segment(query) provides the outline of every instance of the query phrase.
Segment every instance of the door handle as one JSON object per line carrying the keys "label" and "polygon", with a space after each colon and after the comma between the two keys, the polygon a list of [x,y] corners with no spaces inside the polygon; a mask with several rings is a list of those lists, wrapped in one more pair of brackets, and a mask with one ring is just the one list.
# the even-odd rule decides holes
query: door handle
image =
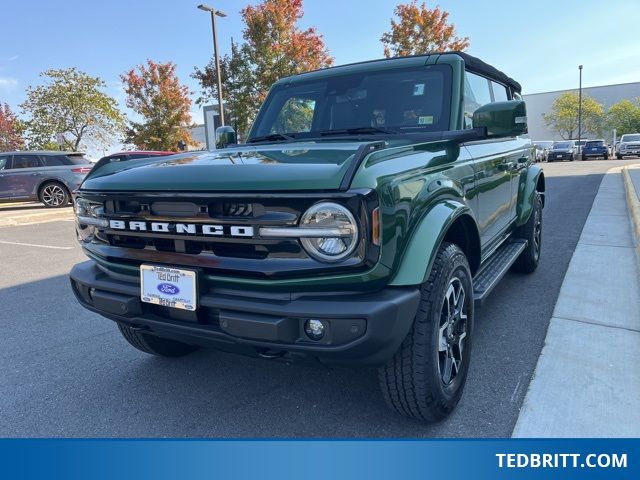
{"label": "door handle", "polygon": [[38,176],[41,174],[37,172],[35,172],[30,175],[34,176]]}

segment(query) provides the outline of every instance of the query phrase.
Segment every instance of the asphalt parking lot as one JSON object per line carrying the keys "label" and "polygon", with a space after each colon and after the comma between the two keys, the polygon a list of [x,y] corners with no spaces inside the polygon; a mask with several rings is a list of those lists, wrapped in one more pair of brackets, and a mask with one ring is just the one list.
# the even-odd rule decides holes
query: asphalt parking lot
{"label": "asphalt parking lot", "polygon": [[[547,176],[547,201],[544,213],[543,250],[539,269],[531,276],[508,274],[478,313],[469,381],[459,407],[448,420],[429,427],[389,413],[378,390],[376,370],[366,368],[334,369],[261,360],[202,350],[184,358],[171,360],[148,356],[132,348],[121,338],[114,323],[81,309],[73,298],[66,275],[74,263],[85,260],[75,240],[72,220],[0,227],[0,254],[2,258],[0,326],[0,436],[188,437],[510,437],[541,349],[560,287],[604,171],[618,165],[640,163],[639,159],[542,164]],[[7,215],[0,205],[0,218]]]}

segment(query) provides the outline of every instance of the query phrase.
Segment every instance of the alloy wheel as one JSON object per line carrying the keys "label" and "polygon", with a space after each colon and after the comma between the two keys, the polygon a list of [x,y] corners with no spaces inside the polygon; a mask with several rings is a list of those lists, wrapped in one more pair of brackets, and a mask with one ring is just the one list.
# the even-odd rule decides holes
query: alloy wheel
{"label": "alloy wheel", "polygon": [[536,261],[540,255],[541,245],[542,223],[541,212],[537,203],[534,212],[534,233],[533,238],[535,250]]}
{"label": "alloy wheel", "polygon": [[454,276],[449,283],[442,306],[440,322],[438,351],[440,376],[444,386],[450,386],[462,369],[463,353],[467,331],[466,294],[462,281],[458,277]]}
{"label": "alloy wheel", "polygon": [[56,207],[62,205],[66,200],[66,193],[62,187],[56,184],[52,184],[45,187],[42,192],[42,202],[49,206]]}

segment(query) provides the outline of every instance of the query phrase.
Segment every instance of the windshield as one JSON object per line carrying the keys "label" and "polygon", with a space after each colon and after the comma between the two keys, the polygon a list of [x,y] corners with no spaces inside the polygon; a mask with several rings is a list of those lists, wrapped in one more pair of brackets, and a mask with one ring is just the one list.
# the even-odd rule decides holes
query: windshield
{"label": "windshield", "polygon": [[620,141],[623,142],[640,142],[640,134],[627,134],[622,136]]}
{"label": "windshield", "polygon": [[604,145],[604,141],[600,140],[596,141],[590,141],[586,142],[585,146],[589,146],[591,147],[598,146],[602,146]]}
{"label": "windshield", "polygon": [[449,103],[451,92],[451,68],[445,64],[425,67],[394,69],[335,76],[321,80],[279,85],[272,90],[252,129],[249,140],[268,136],[302,138],[321,136],[334,133],[342,134],[373,133],[405,133],[449,130]]}
{"label": "windshield", "polygon": [[572,147],[572,144],[569,142],[559,142],[553,144],[553,149],[568,149]]}

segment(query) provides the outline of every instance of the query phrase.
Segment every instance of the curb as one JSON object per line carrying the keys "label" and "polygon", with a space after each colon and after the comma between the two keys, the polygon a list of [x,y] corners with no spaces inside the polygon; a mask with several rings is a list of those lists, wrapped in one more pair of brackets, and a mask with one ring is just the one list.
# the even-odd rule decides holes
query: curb
{"label": "curb", "polygon": [[0,218],[0,227],[9,227],[13,226],[26,225],[49,222],[64,220],[73,220],[73,211],[64,210],[59,212],[51,212],[30,214],[4,218]]}
{"label": "curb", "polygon": [[623,181],[626,193],[626,198],[633,227],[636,246],[636,252],[640,261],[640,200],[637,193],[629,172],[629,166],[622,167]]}

